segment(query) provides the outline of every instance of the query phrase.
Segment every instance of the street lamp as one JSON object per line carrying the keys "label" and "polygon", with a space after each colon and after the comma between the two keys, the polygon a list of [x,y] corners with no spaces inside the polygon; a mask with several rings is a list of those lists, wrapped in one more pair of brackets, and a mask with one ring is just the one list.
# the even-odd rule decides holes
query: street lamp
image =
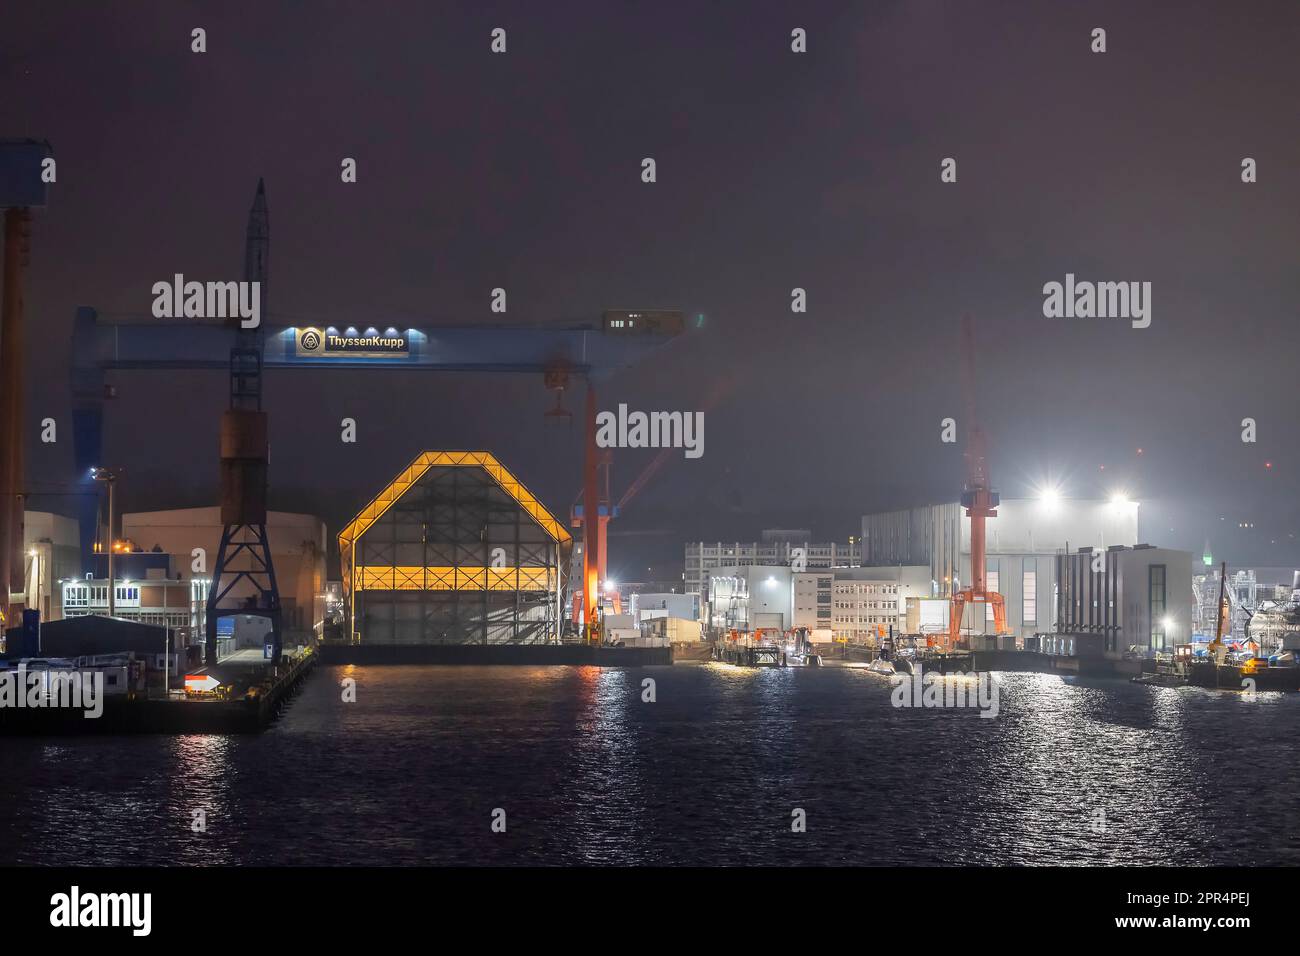
{"label": "street lamp", "polygon": [[96,481],[106,482],[108,486],[108,550],[107,568],[108,586],[108,617],[115,616],[113,527],[114,527],[114,486],[119,474],[115,469],[96,467],[91,469],[91,477]]}

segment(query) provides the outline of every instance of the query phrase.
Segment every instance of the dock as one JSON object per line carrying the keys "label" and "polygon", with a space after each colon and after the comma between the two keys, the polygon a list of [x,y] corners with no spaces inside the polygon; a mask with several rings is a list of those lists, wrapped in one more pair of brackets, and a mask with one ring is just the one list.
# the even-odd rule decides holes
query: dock
{"label": "dock", "polygon": [[45,707],[0,709],[0,736],[27,735],[135,734],[235,734],[256,733],[266,728],[289,698],[297,691],[319,661],[319,654],[308,648],[271,679],[258,674],[240,697],[228,699],[193,699],[171,692],[166,698],[110,697],[104,698],[102,715],[91,719],[80,709]]}
{"label": "dock", "polygon": [[527,665],[633,667],[672,664],[674,651],[671,647],[611,646],[575,643],[532,644],[322,644],[318,650],[321,663],[325,665]]}

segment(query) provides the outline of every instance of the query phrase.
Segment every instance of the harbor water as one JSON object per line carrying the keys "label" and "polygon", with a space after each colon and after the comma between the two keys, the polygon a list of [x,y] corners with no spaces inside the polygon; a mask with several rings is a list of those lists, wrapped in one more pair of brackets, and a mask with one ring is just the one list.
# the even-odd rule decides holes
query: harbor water
{"label": "harbor water", "polygon": [[[894,707],[889,678],[858,667],[763,669],[703,664],[644,668],[371,666],[321,667],[265,733],[227,736],[91,736],[0,739],[0,863],[78,865],[750,864],[967,865],[1029,864],[1294,865],[1300,863],[1296,737],[1300,722],[1300,694],[1240,694],[1032,674],[998,674],[998,713],[991,719],[970,708]],[[345,702],[345,679],[355,680],[355,702]]]}

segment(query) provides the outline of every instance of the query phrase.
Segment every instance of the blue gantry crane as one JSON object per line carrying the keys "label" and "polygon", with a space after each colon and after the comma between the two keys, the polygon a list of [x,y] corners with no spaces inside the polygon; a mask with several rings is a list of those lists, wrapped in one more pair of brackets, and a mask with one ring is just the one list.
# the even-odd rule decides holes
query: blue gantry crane
{"label": "blue gantry crane", "polygon": [[[83,475],[101,462],[105,403],[115,395],[109,374],[129,370],[229,370],[230,403],[222,422],[222,506],[224,531],[209,596],[208,660],[216,653],[215,620],[226,614],[254,614],[271,618],[279,656],[278,596],[265,529],[266,493],[266,409],[262,408],[261,377],[266,370],[317,368],[416,369],[433,372],[527,373],[540,375],[546,387],[562,395],[574,379],[585,379],[584,503],[588,514],[597,513],[596,383],[612,372],[629,367],[678,338],[686,328],[680,312],[657,310],[610,310],[597,323],[566,325],[479,325],[408,327],[366,318],[344,327],[324,323],[288,325],[265,320],[255,329],[244,329],[237,318],[221,322],[117,316],[106,322],[93,307],[77,310],[71,344],[75,461]],[[267,316],[270,234],[265,188],[260,180],[247,225],[244,281],[260,283],[263,316]],[[594,522],[583,523],[583,608],[588,630],[598,618],[600,545]]]}

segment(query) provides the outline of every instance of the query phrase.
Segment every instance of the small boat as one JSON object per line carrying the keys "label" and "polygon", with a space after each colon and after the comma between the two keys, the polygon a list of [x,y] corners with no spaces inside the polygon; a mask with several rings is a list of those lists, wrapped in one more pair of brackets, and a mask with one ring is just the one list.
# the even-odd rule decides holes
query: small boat
{"label": "small boat", "polygon": [[886,675],[892,675],[896,673],[895,667],[891,662],[881,659],[877,659],[870,662],[867,668],[870,672]]}

